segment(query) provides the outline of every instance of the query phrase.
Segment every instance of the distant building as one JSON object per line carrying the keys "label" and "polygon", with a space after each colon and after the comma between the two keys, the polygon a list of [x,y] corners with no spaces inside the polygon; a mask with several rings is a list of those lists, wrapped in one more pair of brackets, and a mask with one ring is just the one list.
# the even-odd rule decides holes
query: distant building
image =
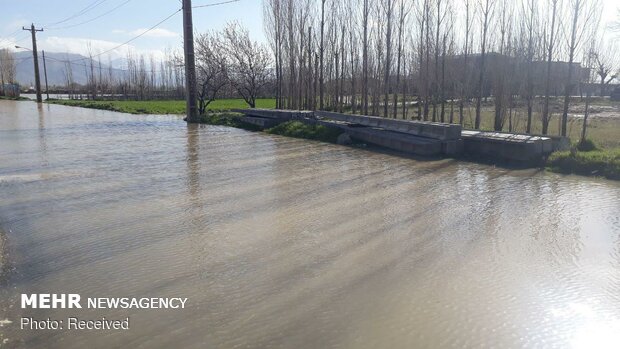
{"label": "distant building", "polygon": [[[485,72],[483,84],[483,96],[491,96],[493,92],[493,85],[502,75],[509,79],[508,83],[513,86],[512,90],[518,92],[525,88],[527,79],[527,62],[519,58],[492,52],[488,52],[485,57]],[[461,55],[446,57],[446,76],[450,77],[446,92],[451,93],[450,89],[458,90],[460,86],[468,86],[469,92],[476,91],[479,81],[481,54],[470,54],[467,58],[468,76],[464,75],[465,56]],[[554,96],[563,95],[568,74],[569,68],[568,62],[552,61],[551,65],[550,94]],[[535,95],[543,95],[545,89],[547,62],[543,61],[533,61],[532,66],[532,82]],[[575,87],[572,94],[580,94],[580,85],[587,80],[590,73],[589,69],[581,67],[581,63],[572,63],[573,73],[571,80]]]}

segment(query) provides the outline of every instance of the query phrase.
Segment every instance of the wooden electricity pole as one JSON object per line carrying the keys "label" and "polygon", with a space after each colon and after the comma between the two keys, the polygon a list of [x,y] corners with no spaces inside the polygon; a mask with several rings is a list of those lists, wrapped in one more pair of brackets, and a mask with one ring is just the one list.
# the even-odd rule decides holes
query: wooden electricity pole
{"label": "wooden electricity pole", "polygon": [[22,27],[22,29],[31,32],[32,40],[32,48],[34,64],[35,83],[36,91],[37,102],[40,103],[42,102],[41,89],[40,79],[39,72],[38,57],[36,41],[36,31],[43,31],[43,29],[35,29],[34,24],[31,24],[31,28]]}
{"label": "wooden electricity pole", "polygon": [[186,120],[189,123],[195,123],[199,122],[196,103],[197,101],[196,84],[195,61],[193,38],[192,9],[191,0],[182,0],[183,10],[183,22],[184,44],[185,75],[186,81],[186,111],[187,115]]}
{"label": "wooden electricity pole", "polygon": [[49,93],[48,82],[46,65],[45,54],[44,50],[42,50],[42,54],[44,69],[45,86],[46,90],[46,99],[49,100]]}

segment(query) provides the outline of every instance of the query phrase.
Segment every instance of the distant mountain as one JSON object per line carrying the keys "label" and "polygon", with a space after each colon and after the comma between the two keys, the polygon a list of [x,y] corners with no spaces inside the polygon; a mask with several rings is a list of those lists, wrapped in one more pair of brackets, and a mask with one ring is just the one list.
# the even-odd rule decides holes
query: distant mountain
{"label": "distant mountain", "polygon": [[[66,79],[65,77],[67,69],[66,62],[70,62],[74,82],[81,84],[85,84],[87,80],[87,72],[90,68],[90,59],[84,56],[78,54],[51,52],[45,52],[48,82],[50,86],[58,85],[62,86],[66,85]],[[28,51],[13,52],[17,61],[16,72],[16,78],[20,85],[27,87],[34,85],[34,69],[32,52]],[[42,54],[39,54],[38,59],[39,61],[41,84],[45,85]],[[94,67],[98,72],[99,63],[94,59]],[[109,67],[103,61],[100,66],[105,70]]]}

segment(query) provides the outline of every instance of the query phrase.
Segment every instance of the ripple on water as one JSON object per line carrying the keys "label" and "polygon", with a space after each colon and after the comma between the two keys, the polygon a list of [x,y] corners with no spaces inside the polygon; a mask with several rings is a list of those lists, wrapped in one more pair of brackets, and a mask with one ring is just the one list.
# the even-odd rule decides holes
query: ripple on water
{"label": "ripple on water", "polygon": [[[190,307],[180,312],[108,311],[106,317],[132,317],[132,331],[104,335],[94,332],[38,334],[5,327],[9,337],[29,347],[108,347],[121,346],[164,347],[374,347],[583,346],[590,331],[612,342],[620,314],[620,187],[617,182],[552,174],[531,170],[511,170],[449,160],[414,160],[356,149],[216,126],[188,126],[173,117],[139,116],[58,106],[32,107],[35,103],[0,103],[0,221],[8,232],[15,271],[8,285],[0,285],[3,299],[15,302],[20,292],[77,292],[87,296],[188,296]],[[6,310],[7,318],[18,318],[24,314],[16,306]],[[67,316],[67,312],[52,310],[34,315]],[[81,316],[102,316],[87,309]]]}

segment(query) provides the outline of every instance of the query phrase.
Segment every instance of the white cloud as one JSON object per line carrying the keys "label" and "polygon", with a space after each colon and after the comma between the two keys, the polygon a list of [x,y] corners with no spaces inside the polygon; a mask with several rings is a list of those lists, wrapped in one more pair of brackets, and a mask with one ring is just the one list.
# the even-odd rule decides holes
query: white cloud
{"label": "white cloud", "polygon": [[22,27],[29,27],[31,23],[26,19],[24,18],[15,18],[4,25],[3,31],[7,32],[11,32],[20,31]]}
{"label": "white cloud", "polygon": [[145,32],[144,37],[163,38],[168,38],[177,37],[180,35],[177,33],[166,29],[160,28],[155,28],[147,32],[146,32],[148,28],[140,28],[130,32],[130,34],[135,35],[139,35]]}
{"label": "white cloud", "polygon": [[112,32],[114,34],[121,34],[126,32],[125,30],[119,29],[113,29]]}

